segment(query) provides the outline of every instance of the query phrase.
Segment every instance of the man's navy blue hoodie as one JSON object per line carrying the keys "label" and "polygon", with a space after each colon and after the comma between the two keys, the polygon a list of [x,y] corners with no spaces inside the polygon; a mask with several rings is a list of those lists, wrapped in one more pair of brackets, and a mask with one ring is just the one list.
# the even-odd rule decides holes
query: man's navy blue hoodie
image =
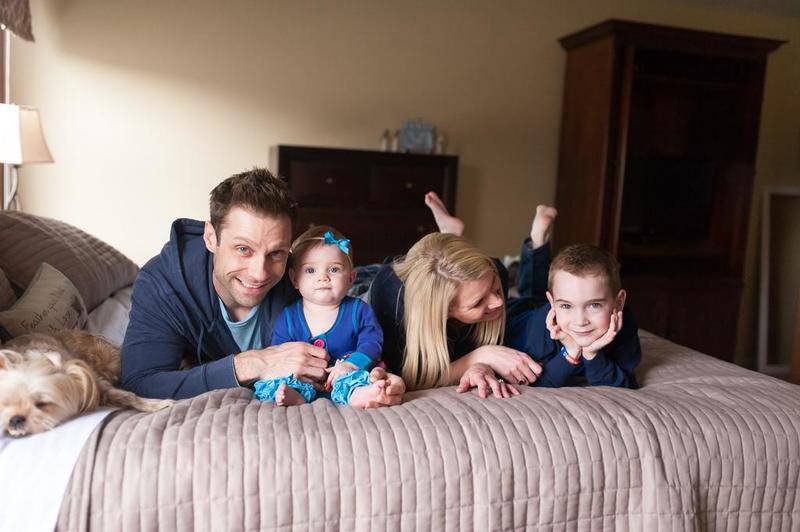
{"label": "man's navy blue hoodie", "polygon": [[[212,282],[213,254],[208,251],[203,240],[204,222],[179,218],[172,225],[170,239],[159,255],[150,260],[140,271],[133,288],[130,320],[122,347],[122,387],[144,397],[181,399],[195,396],[211,390],[238,387],[233,366],[233,356],[241,351],[222,317],[218,297]],[[260,306],[263,315],[263,338],[271,338],[273,325],[285,306],[299,296],[285,274],[277,285],[270,290]],[[184,356],[196,366],[190,369],[180,369]]]}

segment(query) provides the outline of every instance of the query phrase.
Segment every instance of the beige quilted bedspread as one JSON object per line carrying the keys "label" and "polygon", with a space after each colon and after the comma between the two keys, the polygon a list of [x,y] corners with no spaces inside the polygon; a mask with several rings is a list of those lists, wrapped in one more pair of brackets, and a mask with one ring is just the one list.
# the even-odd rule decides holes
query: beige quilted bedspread
{"label": "beige quilted bedspread", "polygon": [[108,417],[89,441],[77,465],[61,509],[58,528],[64,530],[565,530],[800,530],[800,388],[705,356],[642,332],[644,356],[638,391],[604,388],[525,389],[522,396],[503,401],[458,394],[451,388],[411,394],[402,406],[365,412],[336,407],[324,399],[301,407],[279,408],[255,401],[248,390],[219,391],[179,403],[169,411],[149,415],[124,411]]}

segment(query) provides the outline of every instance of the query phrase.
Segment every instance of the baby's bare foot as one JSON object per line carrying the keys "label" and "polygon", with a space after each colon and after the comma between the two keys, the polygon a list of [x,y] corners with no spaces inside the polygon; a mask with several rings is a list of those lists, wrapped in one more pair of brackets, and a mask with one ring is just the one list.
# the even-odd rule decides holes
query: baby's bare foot
{"label": "baby's bare foot", "polygon": [[425,203],[429,208],[434,216],[436,222],[440,232],[458,235],[462,235],[464,228],[464,224],[462,220],[450,214],[444,204],[435,192],[428,192],[425,196]]}
{"label": "baby's bare foot", "polygon": [[530,234],[533,248],[537,248],[545,244],[549,241],[552,228],[552,224],[558,213],[554,207],[542,204],[537,206],[535,216],[533,220]]}
{"label": "baby's bare foot", "polygon": [[275,394],[275,404],[278,406],[289,406],[305,404],[306,402],[303,396],[298,391],[284,383],[281,383]]}
{"label": "baby's bare foot", "polygon": [[386,393],[386,389],[389,384],[388,379],[382,379],[365,386],[361,386],[352,391],[349,401],[349,405],[356,408],[368,409],[369,408],[376,408],[389,405],[389,398]]}

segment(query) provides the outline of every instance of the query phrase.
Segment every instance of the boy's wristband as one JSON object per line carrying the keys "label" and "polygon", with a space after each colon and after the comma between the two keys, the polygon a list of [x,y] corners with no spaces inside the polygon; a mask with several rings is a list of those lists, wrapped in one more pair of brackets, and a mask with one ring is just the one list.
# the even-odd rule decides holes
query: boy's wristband
{"label": "boy's wristband", "polygon": [[559,352],[567,361],[569,363],[572,365],[578,365],[580,361],[578,358],[574,358],[570,356],[568,351],[566,347],[562,344],[562,345]]}

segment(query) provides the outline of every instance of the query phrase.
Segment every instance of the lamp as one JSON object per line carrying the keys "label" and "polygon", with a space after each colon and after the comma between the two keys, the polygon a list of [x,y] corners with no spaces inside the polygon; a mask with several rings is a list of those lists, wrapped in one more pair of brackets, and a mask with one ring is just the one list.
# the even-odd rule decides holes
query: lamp
{"label": "lamp", "polygon": [[4,202],[3,208],[7,210],[11,209],[20,210],[20,202],[17,196],[18,176],[18,167],[23,164],[49,162],[54,162],[47,146],[42,129],[38,109],[10,104],[0,104],[0,163],[11,164],[11,184],[9,193]]}

